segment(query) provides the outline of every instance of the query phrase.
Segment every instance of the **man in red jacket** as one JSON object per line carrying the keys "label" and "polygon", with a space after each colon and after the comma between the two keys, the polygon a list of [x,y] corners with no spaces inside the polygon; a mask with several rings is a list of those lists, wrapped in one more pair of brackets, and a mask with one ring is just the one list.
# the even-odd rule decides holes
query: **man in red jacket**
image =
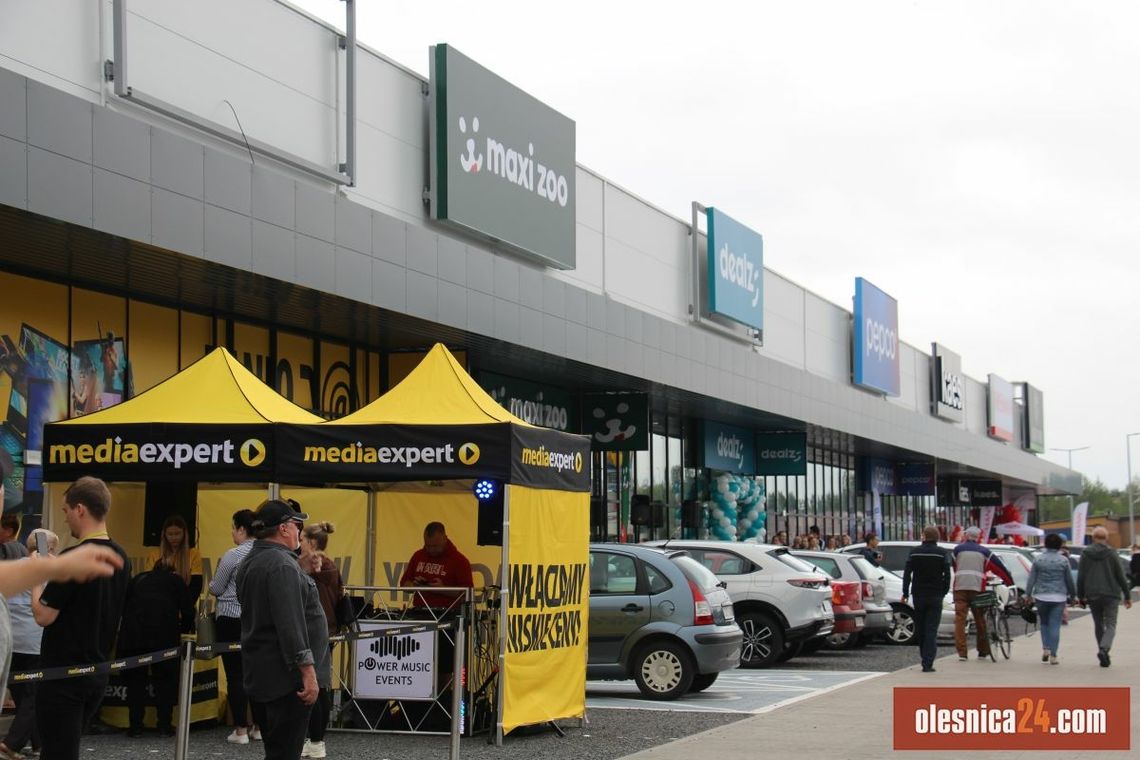
{"label": "man in red jacket", "polygon": [[[400,580],[400,586],[423,586],[469,588],[474,586],[470,562],[447,537],[444,525],[439,522],[429,522],[424,530],[424,547],[413,554]],[[448,608],[462,602],[464,594],[457,592],[423,592],[416,592],[414,605],[426,607]]]}

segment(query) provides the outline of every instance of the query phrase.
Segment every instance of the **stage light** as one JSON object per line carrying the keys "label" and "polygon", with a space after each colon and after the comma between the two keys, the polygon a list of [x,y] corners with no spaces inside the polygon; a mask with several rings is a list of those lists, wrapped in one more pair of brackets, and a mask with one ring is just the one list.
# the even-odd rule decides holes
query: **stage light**
{"label": "stage light", "polygon": [[495,480],[481,479],[475,482],[473,489],[474,494],[479,501],[488,501],[494,498],[499,488],[499,484]]}

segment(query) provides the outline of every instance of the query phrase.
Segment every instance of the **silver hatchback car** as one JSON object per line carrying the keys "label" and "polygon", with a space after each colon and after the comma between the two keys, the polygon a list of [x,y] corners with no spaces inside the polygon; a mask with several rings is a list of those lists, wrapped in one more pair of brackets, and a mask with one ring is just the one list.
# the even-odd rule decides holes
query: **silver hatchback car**
{"label": "silver hatchback car", "polygon": [[607,680],[634,680],[642,694],[648,699],[669,700],[710,687],[721,672],[739,665],[743,633],[735,621],[731,598],[713,573],[682,551],[626,544],[595,544],[590,546],[590,586],[587,678]]}

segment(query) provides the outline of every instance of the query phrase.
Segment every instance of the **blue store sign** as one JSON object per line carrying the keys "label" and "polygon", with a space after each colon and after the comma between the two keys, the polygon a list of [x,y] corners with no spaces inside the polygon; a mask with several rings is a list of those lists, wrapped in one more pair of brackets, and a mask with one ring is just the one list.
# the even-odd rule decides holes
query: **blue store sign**
{"label": "blue store sign", "polygon": [[754,474],[756,470],[756,460],[751,431],[735,427],[712,422],[704,422],[704,467],[711,469],[744,474]]}
{"label": "blue store sign", "polygon": [[934,468],[932,463],[923,462],[915,463],[900,463],[897,468],[898,492],[903,495],[920,496],[935,495],[936,491],[935,486]]}
{"label": "blue store sign", "polygon": [[763,330],[763,240],[761,235],[714,208],[707,208],[707,249],[708,261],[707,274],[709,311],[758,330]]}
{"label": "blue store sign", "polygon": [[863,278],[856,278],[855,285],[853,347],[853,380],[855,384],[893,396],[898,396],[900,392],[900,362],[897,301]]}
{"label": "blue store sign", "polygon": [[895,495],[900,493],[896,476],[895,464],[891,461],[875,458],[863,458],[858,473],[860,479],[857,484],[858,490],[866,492],[874,491],[882,495]]}

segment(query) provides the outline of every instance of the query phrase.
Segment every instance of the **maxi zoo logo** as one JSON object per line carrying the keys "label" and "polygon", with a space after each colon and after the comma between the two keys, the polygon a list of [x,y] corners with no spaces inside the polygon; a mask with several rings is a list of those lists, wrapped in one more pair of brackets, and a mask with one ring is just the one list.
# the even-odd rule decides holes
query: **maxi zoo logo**
{"label": "maxi zoo logo", "polygon": [[465,142],[466,152],[459,155],[460,168],[467,174],[477,174],[485,170],[498,178],[565,208],[569,199],[568,183],[565,176],[535,160],[535,147],[533,142],[528,142],[526,153],[509,147],[488,135],[485,141],[485,153],[478,151],[478,137],[480,122],[477,116],[473,117],[469,125],[465,117],[459,116],[458,127],[461,134],[466,135]]}

